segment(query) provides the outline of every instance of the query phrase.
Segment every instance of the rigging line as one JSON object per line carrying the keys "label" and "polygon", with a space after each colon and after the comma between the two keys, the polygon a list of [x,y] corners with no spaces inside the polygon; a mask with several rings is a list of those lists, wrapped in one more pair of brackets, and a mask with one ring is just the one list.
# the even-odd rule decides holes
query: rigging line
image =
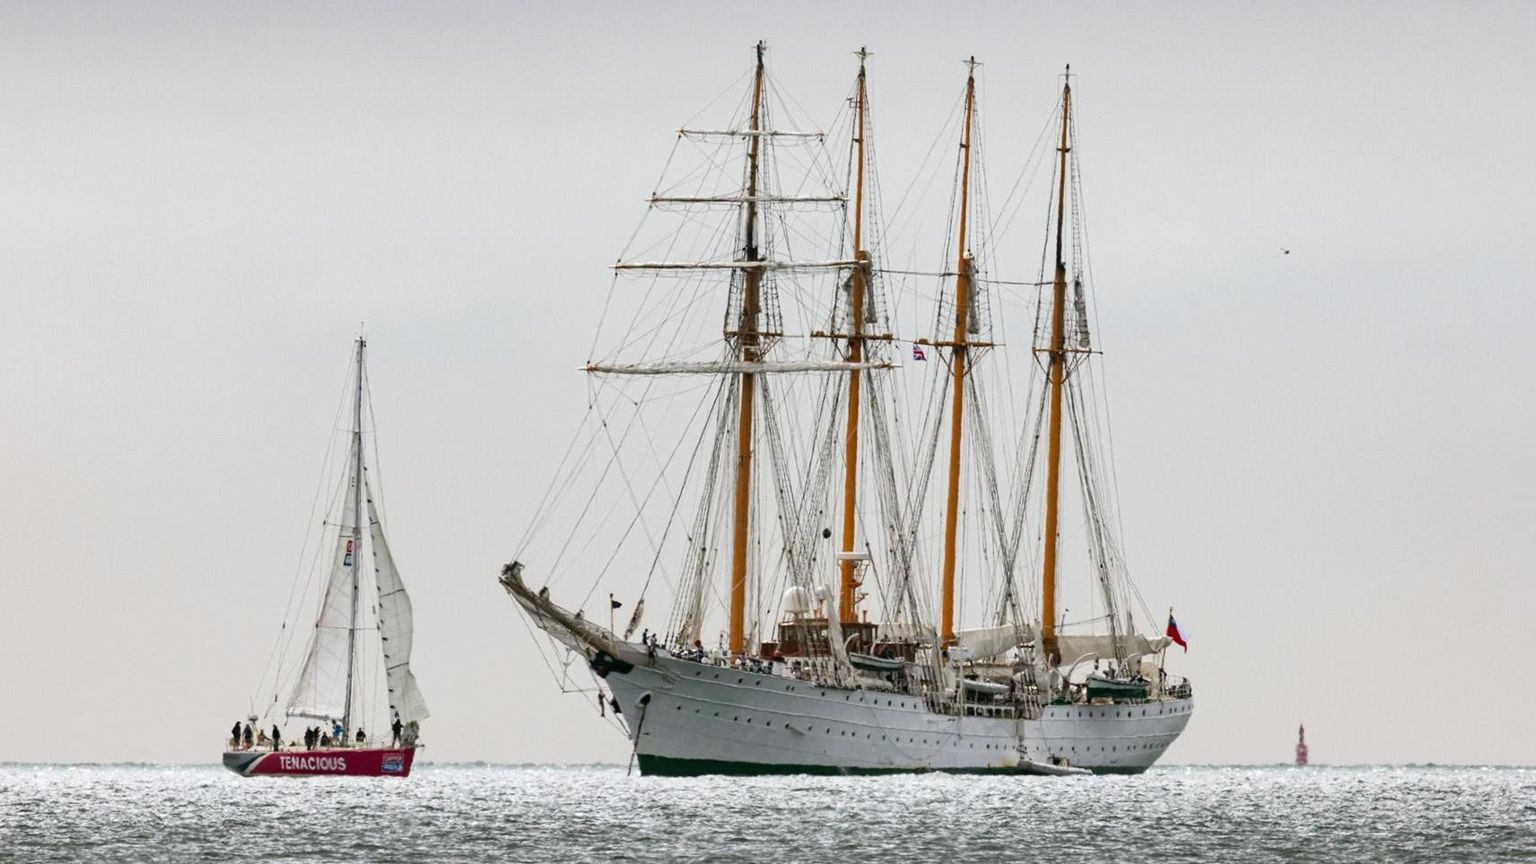
{"label": "rigging line", "polygon": [[[577,444],[584,439],[582,431],[594,415],[595,409],[589,400],[587,412],[572,438],[553,473],[551,483],[547,486],[515,548],[520,556],[527,547],[533,534],[541,529],[546,510],[552,497],[563,499],[570,484],[561,482]],[[584,436],[587,443],[580,460],[584,464],[595,440],[595,435]]]}
{"label": "rigging line", "polygon": [[[742,82],[754,74],[751,68],[739,75],[729,83],[692,116],[685,121],[682,128],[687,128],[696,120],[727,95],[741,86]],[[738,102],[738,106],[733,114],[733,118],[740,115],[743,106]]]}
{"label": "rigging line", "polygon": [[[368,409],[369,423],[371,430],[370,436],[372,440],[374,455],[371,474],[377,481],[377,488],[373,497],[377,502],[377,507],[381,528],[386,522],[381,461],[379,454],[378,430],[371,393],[371,376],[364,365],[363,374],[364,399]],[[365,490],[369,488],[365,484]]]}
{"label": "rigging line", "polygon": [[[575,521],[575,526],[557,554],[548,571],[549,575],[544,584],[549,584],[557,578],[557,573],[572,543],[580,532],[580,527],[586,520],[587,515],[596,499],[595,492],[583,506]],[[595,485],[599,490],[603,486],[609,473],[618,461],[618,455],[615,451],[610,457],[598,477]],[[607,419],[599,410],[598,429],[611,441],[611,436],[607,430]],[[627,439],[628,430],[634,425],[631,419],[631,424],[621,436],[621,440]]]}
{"label": "rigging line", "polygon": [[1079,477],[1083,492],[1082,503],[1085,525],[1089,531],[1090,547],[1109,620],[1109,628],[1116,647],[1117,659],[1124,659],[1120,636],[1119,610],[1109,574],[1103,526],[1097,515],[1098,501],[1091,466],[1091,454],[1088,453],[1084,437],[1080,387],[1067,388],[1068,413],[1076,447]]}
{"label": "rigging line", "polygon": [[[637,514],[615,545],[614,553],[599,572],[598,580],[606,576],[634,525],[634,521],[639,521],[644,507],[660,489],[667,498],[680,503],[681,495],[673,496],[669,487],[666,483],[667,469],[671,466],[687,439],[680,436],[665,459],[656,450],[653,437],[645,425],[643,417],[637,414],[637,421],[646,440],[651,456],[659,465],[656,479],[648,490]],[[642,598],[659,566],[661,554],[672,528],[677,505],[673,505],[659,543],[650,536],[649,527],[642,520],[641,527],[656,554],[649,570],[641,594]],[[700,403],[686,423],[684,428],[692,426],[699,416],[707,413],[705,409],[709,402]],[[697,449],[689,459],[681,482],[685,488],[697,454]],[[708,424],[701,424],[702,430],[707,430]],[[670,582],[663,571],[663,579]]]}
{"label": "rigging line", "polygon": [[[731,418],[738,404],[739,379],[732,376],[721,389],[723,407],[715,416],[715,434],[702,492],[691,523],[680,588],[674,597],[668,626],[680,644],[688,645],[697,640],[702,623],[703,590],[713,534],[718,532],[719,525],[711,522],[717,488],[722,480],[722,461],[728,448],[727,442],[732,430]],[[716,515],[715,523],[722,521],[724,516]]]}
{"label": "rigging line", "polygon": [[[1101,359],[1098,364],[1102,381],[1102,398],[1105,406],[1103,414],[1106,441],[1109,451],[1110,479],[1114,492],[1116,531],[1123,549],[1123,516],[1121,510],[1121,499],[1118,483],[1118,474],[1115,470],[1114,439],[1111,414],[1109,408],[1107,361]],[[1098,310],[1096,284],[1092,274],[1092,263],[1086,212],[1086,199],[1082,189],[1080,175],[1077,175],[1074,187],[1074,200],[1081,213],[1081,230],[1083,249],[1083,262],[1088,276],[1089,298],[1092,309],[1094,329],[1098,332],[1102,320]],[[1144,614],[1152,621],[1156,621],[1138,587],[1127,575],[1127,580],[1141,602]],[[1079,140],[1076,118],[1074,115],[1071,132],[1074,142]],[[1074,168],[1080,163],[1080,156],[1075,154],[1079,145],[1075,144],[1073,162]]]}
{"label": "rigging line", "polygon": [[[970,282],[1004,286],[1035,287],[1049,286],[1054,283],[1048,281],[1028,281],[1006,280],[985,277],[974,274]],[[925,277],[949,278],[959,275],[954,271],[925,271],[888,268],[875,268],[873,272],[883,274],[907,275]]]}
{"label": "rigging line", "polygon": [[[950,113],[939,127],[915,174],[892,211],[888,221],[889,233],[899,240],[902,233],[907,228],[902,223],[902,212],[918,181],[926,176],[927,180],[919,196],[919,200],[925,197],[937,174],[928,172],[927,167],[941,141],[946,139],[951,127],[964,104],[963,95],[953,103]],[[914,234],[914,246],[917,241]]]}
{"label": "rigging line", "polygon": [[[991,515],[1003,578],[1002,596],[1005,607],[1018,605],[1011,594],[1015,575],[1014,558],[1010,554],[1011,539],[1004,513],[994,457],[991,428],[984,405],[984,395],[975,377],[967,377],[966,386],[971,395],[969,412],[975,429],[971,446],[982,475],[977,491],[983,511]],[[986,554],[987,544],[982,542],[982,552]]]}
{"label": "rigging line", "polygon": [[[331,431],[308,517],[304,537],[295,566],[295,573],[284,608],[284,616],[277,639],[264,666],[255,692],[260,694],[264,692],[268,671],[273,671],[274,677],[273,684],[274,692],[281,687],[278,681],[288,648],[295,637],[294,632],[287,629],[291,619],[296,621],[295,593],[307,593],[308,587],[313,580],[315,564],[311,562],[310,577],[305,580],[302,592],[296,591],[300,576],[304,571],[304,562],[309,553],[308,545],[313,532],[316,514],[335,453],[337,439],[336,428],[342,421],[347,401],[350,380],[352,376],[352,367],[350,362],[346,369],[336,411],[331,426]],[[271,669],[274,654],[277,658],[276,670]],[[317,545],[316,558],[320,549]]]}
{"label": "rigging line", "polygon": [[[1061,102],[1057,101],[1058,108],[1051,112],[1021,166],[1019,175],[999,211],[1008,215],[998,234],[998,242],[1004,239],[1018,213],[1022,211],[1023,201],[1038,174],[1040,163],[1044,162],[1047,152],[1041,147],[1055,124]],[[1012,203],[1014,195],[1022,182],[1023,190],[1019,192],[1019,201],[1016,207]]]}
{"label": "rigging line", "polygon": [[[572,692],[565,689],[564,683],[569,677],[556,672],[554,664],[550,660],[545,651],[543,642],[547,639],[551,645],[555,644],[553,637],[546,634],[541,637],[530,622],[530,617],[519,608],[517,618],[523,625],[539,656],[563,693]],[[567,648],[568,654],[572,652]]]}

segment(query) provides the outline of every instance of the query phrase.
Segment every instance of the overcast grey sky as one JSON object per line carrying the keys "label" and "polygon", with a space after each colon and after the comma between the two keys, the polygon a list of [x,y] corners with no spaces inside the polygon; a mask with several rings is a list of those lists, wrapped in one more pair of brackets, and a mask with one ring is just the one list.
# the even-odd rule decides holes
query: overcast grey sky
{"label": "overcast grey sky", "polygon": [[434,760],[623,761],[628,749],[582,698],[559,696],[512,604],[495,583],[584,404],[580,372],[614,259],[637,221],[678,127],[746,69],[754,41],[768,39],[775,76],[810,113],[829,118],[848,89],[856,47],[868,45],[886,199],[895,201],[958,94],[968,54],[981,58],[991,176],[1011,178],[1050,107],[1062,63],[1077,74],[1084,167],[1128,557],[1152,606],[1175,605],[1192,647],[1181,666],[1197,685],[1199,709],[1170,762],[1287,760],[1297,721],[1308,723],[1315,762],[1536,762],[1536,692],[1523,684],[1536,586],[1536,292],[1536,58],[1536,4],[868,4],[699,2],[500,4],[7,3],[0,6],[0,678],[0,760],[211,761],[232,716],[243,714],[278,629],[356,323],[366,320],[394,551],[417,603],[417,672],[434,713],[426,731]]}

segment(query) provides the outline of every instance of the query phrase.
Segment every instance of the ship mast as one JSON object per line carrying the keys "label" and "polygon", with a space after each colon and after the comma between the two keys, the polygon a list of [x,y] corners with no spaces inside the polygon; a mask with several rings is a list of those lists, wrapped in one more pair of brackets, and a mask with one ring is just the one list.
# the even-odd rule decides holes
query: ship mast
{"label": "ship mast", "polygon": [[347,652],[347,677],[341,726],[350,733],[356,657],[357,623],[359,600],[363,513],[362,508],[363,466],[362,421],[363,373],[366,339],[360,336],[357,341],[357,369],[352,442],[354,454],[353,477],[353,496],[354,514],[350,547],[351,570],[351,597]]}
{"label": "ship mast", "polygon": [[954,643],[954,612],[955,574],[961,453],[963,422],[963,397],[969,323],[972,257],[967,248],[968,202],[975,83],[974,74],[975,60],[972,56],[967,62],[970,71],[967,80],[962,138],[962,166],[957,246],[959,255],[956,277],[955,322],[951,369],[953,385],[947,503],[942,578],[942,640],[945,645]]}
{"label": "ship mast", "polygon": [[[729,637],[731,654],[744,654],[747,563],[749,540],[755,374],[742,371],[740,378],[736,485],[735,490]],[[748,187],[744,205],[744,261],[750,265],[743,268],[743,299],[737,337],[740,358],[743,363],[756,363],[760,358],[758,334],[759,288],[762,270],[749,264],[762,260],[756,237],[757,198],[759,182],[764,61],[765,42],[756,45],[756,65],[753,88],[750,133],[748,140]]]}
{"label": "ship mast", "polygon": [[1043,573],[1042,578],[1042,640],[1047,663],[1059,662],[1056,634],[1055,591],[1056,587],[1061,435],[1062,388],[1065,371],[1064,309],[1066,296],[1066,269],[1063,254],[1063,230],[1068,167],[1070,115],[1070,68],[1068,64],[1063,92],[1059,156],[1055,257],[1049,360],[1050,404]]}
{"label": "ship mast", "polygon": [[[863,328],[865,295],[869,253],[862,248],[862,228],[865,173],[865,113],[867,102],[865,62],[869,53],[862,46],[858,53],[860,63],[855,96],[856,123],[855,127],[856,167],[853,242],[857,263],[853,269],[850,281],[850,315],[847,358],[850,365],[863,362]],[[855,368],[849,376],[845,462],[842,549],[846,556],[841,561],[841,587],[838,610],[843,622],[857,622],[856,591],[861,582],[856,575],[856,562],[852,557],[856,536],[856,514],[858,459],[858,428],[863,373]]]}

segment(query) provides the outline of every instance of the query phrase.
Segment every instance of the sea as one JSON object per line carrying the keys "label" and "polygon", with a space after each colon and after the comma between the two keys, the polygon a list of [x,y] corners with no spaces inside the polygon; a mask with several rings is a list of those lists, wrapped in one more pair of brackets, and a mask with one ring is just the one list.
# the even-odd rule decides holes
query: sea
{"label": "sea", "polygon": [[101,765],[0,765],[0,862],[568,862],[581,861],[872,862],[1027,861],[1098,862],[1536,862],[1536,768],[1411,766],[1401,767],[1159,767],[1137,777],[985,777],[936,774],[875,777],[654,778],[628,774],[624,766],[535,766],[422,763],[408,779],[330,778],[241,778],[217,766]]}

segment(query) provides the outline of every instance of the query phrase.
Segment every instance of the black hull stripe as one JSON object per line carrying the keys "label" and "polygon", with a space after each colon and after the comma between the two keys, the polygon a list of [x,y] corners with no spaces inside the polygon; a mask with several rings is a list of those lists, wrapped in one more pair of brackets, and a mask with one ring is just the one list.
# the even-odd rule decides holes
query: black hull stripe
{"label": "black hull stripe", "polygon": [[[749,776],[782,775],[876,776],[881,775],[927,773],[998,775],[1025,775],[1029,772],[1016,768],[999,767],[993,768],[938,769],[920,768],[875,768],[754,763],[703,759],[688,759],[639,754],[638,758],[641,775],[683,777],[718,775]],[[1126,766],[1089,767],[1096,774],[1141,774],[1146,768]]]}

